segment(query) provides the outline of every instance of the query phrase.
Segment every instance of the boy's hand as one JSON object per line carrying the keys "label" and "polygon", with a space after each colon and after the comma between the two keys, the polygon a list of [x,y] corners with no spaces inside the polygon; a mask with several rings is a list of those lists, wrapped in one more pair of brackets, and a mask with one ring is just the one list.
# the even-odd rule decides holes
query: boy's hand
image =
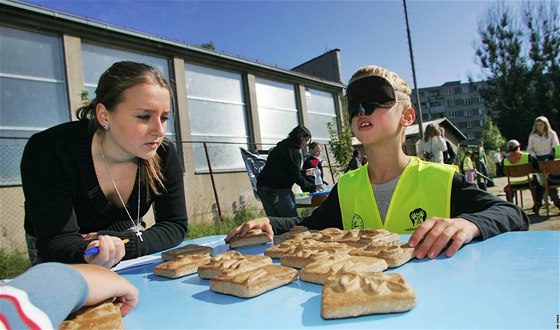
{"label": "boy's hand", "polygon": [[91,306],[109,299],[114,299],[114,303],[120,307],[122,316],[125,315],[137,305],[138,301],[138,289],[127,280],[114,272],[101,266],[89,264],[79,264],[75,265],[69,265],[76,269],[83,276],[87,283],[89,288],[89,294],[85,306]]}
{"label": "boy's hand", "polygon": [[267,234],[270,241],[274,240],[273,239],[274,233],[270,224],[270,220],[266,217],[261,217],[263,218],[259,218],[252,220],[248,221],[231,231],[228,235],[224,240],[227,244],[236,234],[243,238],[249,230],[254,229],[261,229]]}
{"label": "boy's hand", "polygon": [[436,258],[451,240],[451,243],[445,253],[447,257],[451,257],[465,244],[469,243],[475,238],[481,235],[479,228],[471,222],[462,218],[441,218],[435,217],[429,219],[418,227],[410,238],[408,244],[411,247],[416,247],[415,255],[417,259],[422,259],[426,256],[431,259]]}

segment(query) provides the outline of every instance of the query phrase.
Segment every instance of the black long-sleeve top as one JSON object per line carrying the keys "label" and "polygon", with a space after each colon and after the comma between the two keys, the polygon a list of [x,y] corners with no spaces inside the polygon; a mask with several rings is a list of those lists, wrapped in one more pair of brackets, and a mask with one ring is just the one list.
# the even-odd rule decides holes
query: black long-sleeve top
{"label": "black long-sleeve top", "polygon": [[[512,231],[529,230],[529,219],[525,212],[514,204],[503,200],[485,191],[479,189],[474,185],[469,183],[464,175],[455,172],[452,183],[450,217],[455,218],[460,217],[472,222],[479,228],[482,236],[478,238],[483,240],[505,232]],[[338,195],[337,184],[335,184],[328,197],[310,216],[303,218],[299,217],[285,218],[269,217],[275,234],[283,233],[296,225],[306,226],[310,229],[315,229],[319,230],[331,227],[343,229],[341,210]]]}
{"label": "black long-sleeve top", "polygon": [[307,178],[302,171],[303,157],[301,149],[297,144],[287,139],[281,141],[270,151],[265,165],[258,177],[257,182],[257,186],[264,186],[277,189],[282,189],[291,188],[294,183],[300,186],[303,192],[315,192],[316,188],[314,182]]}
{"label": "black long-sleeve top", "polygon": [[[42,261],[55,261],[67,263],[84,263],[83,253],[89,241],[82,239],[81,235],[93,232],[129,239],[129,243],[125,244],[125,260],[157,252],[177,245],[183,241],[187,231],[187,217],[183,178],[183,169],[175,147],[170,143],[157,149],[162,161],[162,170],[165,188],[157,195],[148,190],[145,185],[140,185],[140,215],[144,216],[153,204],[156,224],[143,232],[142,242],[133,231],[128,231],[132,224],[124,208],[119,208],[109,202],[101,190],[95,171],[91,152],[92,134],[88,131],[87,122],[77,121],[62,124],[33,135],[28,142],[24,150],[21,165],[22,184],[25,198],[25,219],[24,224],[26,233],[36,237],[39,255]],[[135,219],[138,205],[138,182],[136,182],[127,206],[131,214]]]}

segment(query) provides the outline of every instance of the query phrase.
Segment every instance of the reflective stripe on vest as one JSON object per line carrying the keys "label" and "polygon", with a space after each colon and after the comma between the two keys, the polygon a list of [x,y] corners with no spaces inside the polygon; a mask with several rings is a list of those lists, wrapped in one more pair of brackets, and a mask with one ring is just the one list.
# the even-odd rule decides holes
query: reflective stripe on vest
{"label": "reflective stripe on vest", "polygon": [[442,217],[449,218],[450,212],[451,189],[455,167],[449,165],[422,161],[415,157],[410,157],[413,159],[404,170],[399,179],[392,196],[384,224],[381,219],[368,173],[368,164],[359,169],[347,173],[340,177],[338,184],[338,193],[342,216],[343,228],[347,230],[362,228],[384,229],[401,234],[411,234],[421,223],[432,217]]}
{"label": "reflective stripe on vest", "polygon": [[[522,156],[520,158],[517,163],[514,164],[510,162],[511,161],[507,158],[504,159],[504,166],[511,166],[527,164],[529,161],[529,153],[525,152],[522,152]],[[513,185],[517,185],[524,184],[528,183],[528,179],[520,179],[510,178],[510,183]]]}

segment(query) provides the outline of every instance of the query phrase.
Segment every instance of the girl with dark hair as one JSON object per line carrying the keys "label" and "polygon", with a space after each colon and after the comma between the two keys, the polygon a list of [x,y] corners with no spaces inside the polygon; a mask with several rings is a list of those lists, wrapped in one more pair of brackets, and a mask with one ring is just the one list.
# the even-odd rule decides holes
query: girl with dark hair
{"label": "girl with dark hair", "polygon": [[[182,167],[175,147],[164,138],[173,91],[165,78],[156,68],[142,63],[125,61],[113,64],[99,79],[95,98],[88,104],[77,110],[78,121],[64,123],[33,135],[26,145],[21,164],[22,185],[25,197],[25,229],[31,261],[35,264],[45,261],[98,264],[110,268],[122,260],[149,254],[173,247],[183,241],[187,231],[187,219]],[[156,224],[143,232],[142,218],[153,205]],[[97,254],[84,255],[85,251],[94,247],[100,249]]]}
{"label": "girl with dark hair", "polygon": [[287,138],[279,142],[275,147],[270,150],[266,164],[259,175],[257,181],[257,190],[267,216],[288,217],[297,216],[297,209],[295,201],[295,197],[292,191],[292,187],[294,183],[300,186],[303,191],[308,192],[314,192],[323,185],[315,185],[314,180],[309,179],[302,170],[303,162],[303,156],[302,149],[309,144],[311,138],[311,134],[309,130],[303,126],[296,126],[289,134]]}

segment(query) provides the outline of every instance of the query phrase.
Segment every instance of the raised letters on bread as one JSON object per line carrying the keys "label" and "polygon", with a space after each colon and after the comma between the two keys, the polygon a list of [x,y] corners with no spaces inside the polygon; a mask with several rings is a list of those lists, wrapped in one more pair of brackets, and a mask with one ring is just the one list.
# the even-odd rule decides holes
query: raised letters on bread
{"label": "raised letters on bread", "polygon": [[196,254],[183,256],[176,259],[176,260],[165,262],[154,267],[153,271],[154,275],[162,276],[170,278],[177,278],[192,274],[197,272],[199,266],[209,263],[211,258],[210,254],[206,253],[202,254]]}
{"label": "raised letters on bread", "polygon": [[381,258],[385,260],[390,268],[398,267],[404,264],[414,258],[414,248],[409,247],[407,243],[390,243],[392,244],[381,245],[371,244],[363,248],[355,249],[348,252],[352,255],[367,256]]}
{"label": "raised letters on bread", "polygon": [[321,316],[326,319],[353,317],[362,315],[399,312],[407,311],[413,308],[416,302],[416,297],[414,292],[410,286],[400,274],[394,273],[375,273],[355,274],[347,273],[332,276],[324,285],[322,295]]}
{"label": "raised letters on bread", "polygon": [[228,274],[230,275],[237,272],[243,272],[266,265],[272,264],[272,259],[266,256],[244,255],[235,251],[228,251],[212,258],[208,264],[199,266],[198,269],[198,273],[199,277],[207,279],[224,274]]}
{"label": "raised letters on bread", "polygon": [[105,302],[95,306],[85,307],[70,315],[68,319],[59,325],[59,330],[96,329],[102,330],[109,329],[124,329],[124,322],[123,322],[120,309],[112,302]]}
{"label": "raised letters on bread", "polygon": [[229,243],[229,248],[236,248],[245,246],[258,245],[263,244],[269,242],[268,235],[260,229],[252,229],[243,237],[238,236],[234,236]]}
{"label": "raised letters on bread", "polygon": [[273,289],[287,284],[297,279],[297,272],[295,269],[278,265],[267,265],[244,272],[232,274],[226,274],[214,277],[210,281],[210,288],[212,291],[244,298],[253,297]]}
{"label": "raised letters on bread", "polygon": [[300,278],[305,281],[314,283],[323,284],[327,281],[329,277],[336,274],[351,273],[359,273],[382,272],[388,268],[386,261],[382,259],[371,257],[352,256],[336,254],[309,264],[300,271]]}
{"label": "raised letters on bread", "polygon": [[171,261],[176,259],[181,256],[194,254],[205,253],[212,254],[213,250],[211,247],[194,244],[190,244],[185,246],[173,249],[163,252],[161,256],[164,261]]}

